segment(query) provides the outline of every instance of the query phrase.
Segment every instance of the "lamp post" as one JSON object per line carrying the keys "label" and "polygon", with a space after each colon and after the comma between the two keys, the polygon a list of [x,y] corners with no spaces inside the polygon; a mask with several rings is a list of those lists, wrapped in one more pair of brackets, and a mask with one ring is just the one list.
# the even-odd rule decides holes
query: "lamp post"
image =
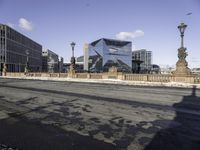
{"label": "lamp post", "polygon": [[75,73],[75,61],[74,52],[74,48],[76,44],[73,42],[70,44],[72,48],[72,55],[71,60],[70,71],[72,74]]}
{"label": "lamp post", "polygon": [[27,59],[26,62],[25,71],[23,72],[28,73],[29,71],[29,53],[30,55],[29,50],[27,50],[25,51]]}
{"label": "lamp post", "polygon": [[72,48],[72,57],[74,57],[74,48],[76,44],[73,42],[70,44]]}
{"label": "lamp post", "polygon": [[183,39],[185,30],[187,26],[186,24],[182,23],[178,26],[179,32],[180,30],[181,42],[181,46],[178,50],[178,57],[179,59],[176,64],[176,70],[173,74],[178,77],[184,77],[191,76],[191,71],[188,67],[188,64],[186,60],[187,55],[188,55],[186,51],[187,50],[184,46],[184,42]]}
{"label": "lamp post", "polygon": [[179,32],[180,30],[181,42],[181,47],[184,47],[184,44],[183,39],[185,30],[187,26],[186,24],[182,23],[178,26]]}

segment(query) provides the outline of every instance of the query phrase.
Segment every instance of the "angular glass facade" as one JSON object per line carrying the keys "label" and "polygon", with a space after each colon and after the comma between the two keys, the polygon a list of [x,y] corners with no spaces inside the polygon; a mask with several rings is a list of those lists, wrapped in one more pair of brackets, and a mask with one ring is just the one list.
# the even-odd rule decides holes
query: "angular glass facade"
{"label": "angular glass facade", "polygon": [[88,71],[93,72],[105,72],[109,70],[112,66],[114,66],[118,68],[118,71],[127,72],[131,72],[132,68],[132,43],[128,41],[123,41],[108,39],[100,39],[98,40],[93,42],[88,45]]}

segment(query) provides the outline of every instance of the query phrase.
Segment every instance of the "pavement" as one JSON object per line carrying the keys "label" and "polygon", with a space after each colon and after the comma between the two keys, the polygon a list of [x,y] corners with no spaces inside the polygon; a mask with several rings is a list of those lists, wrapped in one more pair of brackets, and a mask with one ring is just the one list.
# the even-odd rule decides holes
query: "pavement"
{"label": "pavement", "polygon": [[113,150],[200,150],[200,90],[194,86],[186,88],[141,86],[135,85],[127,85],[98,83],[93,83],[66,81],[31,80],[17,79],[0,78],[0,144],[14,149],[33,150]]}
{"label": "pavement", "polygon": [[156,82],[138,81],[132,81],[116,79],[90,79],[72,78],[67,78],[49,77],[17,77],[3,76],[1,78],[21,79],[37,80],[58,81],[68,81],[75,82],[92,83],[98,83],[111,84],[128,85],[145,86],[162,87],[169,87],[186,88],[192,88],[194,86],[198,89],[200,89],[200,84],[195,84],[179,82]]}

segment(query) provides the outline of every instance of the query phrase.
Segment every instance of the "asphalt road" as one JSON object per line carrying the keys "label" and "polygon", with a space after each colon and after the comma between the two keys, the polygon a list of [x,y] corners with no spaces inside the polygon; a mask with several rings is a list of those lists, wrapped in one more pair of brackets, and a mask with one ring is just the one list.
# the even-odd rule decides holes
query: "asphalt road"
{"label": "asphalt road", "polygon": [[0,78],[0,143],[9,147],[27,150],[144,150],[200,150],[200,91],[194,87],[191,89],[151,87],[145,87],[89,83],[62,82],[46,81],[28,80],[6,79]]}

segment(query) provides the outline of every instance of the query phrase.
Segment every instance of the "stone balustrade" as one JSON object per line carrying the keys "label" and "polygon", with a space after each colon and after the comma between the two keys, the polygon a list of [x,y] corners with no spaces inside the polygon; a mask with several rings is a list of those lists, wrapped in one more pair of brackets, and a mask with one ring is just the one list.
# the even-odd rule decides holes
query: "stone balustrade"
{"label": "stone balustrade", "polygon": [[171,82],[180,82],[185,83],[200,84],[200,76],[181,77],[179,77],[171,75],[152,74],[125,74],[119,73],[115,74],[107,73],[76,73],[72,76],[70,76],[66,73],[27,73],[28,74],[16,72],[15,73],[11,72],[7,72],[6,75],[6,76],[17,77],[40,77],[59,78],[65,78],[69,77],[73,78],[90,79],[117,79],[131,81],[137,81],[156,82],[166,82],[164,83]]}
{"label": "stone balustrade", "polygon": [[123,75],[125,76],[124,80],[137,81],[147,81],[148,78],[147,75],[143,74],[127,74]]}
{"label": "stone balustrade", "polygon": [[76,78],[88,79],[86,78],[88,78],[88,74],[86,73],[76,73]]}
{"label": "stone balustrade", "polygon": [[89,78],[92,79],[102,79],[102,74],[98,73],[91,73],[93,74],[89,74]]}
{"label": "stone balustrade", "polygon": [[152,82],[170,82],[171,80],[171,75],[163,75],[157,74],[159,75],[156,74],[154,75],[147,75],[147,81]]}

